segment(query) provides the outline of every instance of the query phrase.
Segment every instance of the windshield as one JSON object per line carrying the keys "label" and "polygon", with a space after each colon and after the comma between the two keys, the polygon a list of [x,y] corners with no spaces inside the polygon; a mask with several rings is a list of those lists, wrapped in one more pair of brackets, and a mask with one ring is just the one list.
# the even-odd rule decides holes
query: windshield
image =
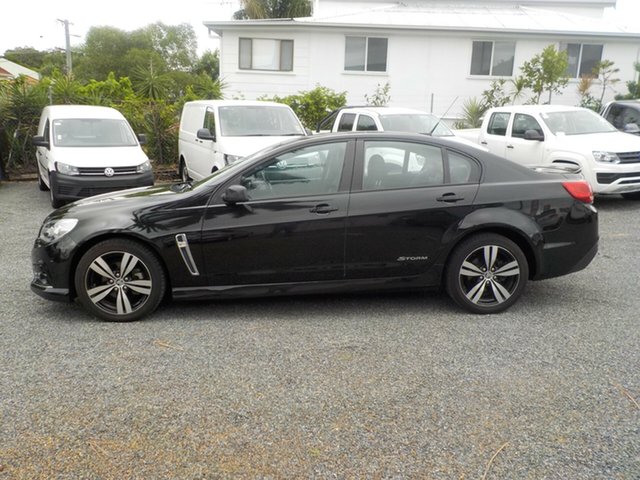
{"label": "windshield", "polygon": [[[385,131],[397,131],[417,133],[427,134],[431,133],[434,136],[454,136],[453,132],[442,122],[435,115],[427,114],[396,114],[392,115],[380,115],[380,120]],[[437,126],[434,131],[436,124]]]}
{"label": "windshield", "polygon": [[542,113],[541,116],[544,122],[554,135],[576,135],[613,132],[618,131],[611,124],[602,117],[589,110],[577,110],[573,111],[556,112]]}
{"label": "windshield", "polygon": [[52,122],[53,126],[53,141],[54,145],[62,147],[128,147],[137,145],[137,141],[127,122],[121,119],[57,119]]}
{"label": "windshield", "polygon": [[306,135],[294,113],[287,108],[264,105],[256,105],[254,106],[225,106],[219,108],[220,128],[222,136],[273,136]]}

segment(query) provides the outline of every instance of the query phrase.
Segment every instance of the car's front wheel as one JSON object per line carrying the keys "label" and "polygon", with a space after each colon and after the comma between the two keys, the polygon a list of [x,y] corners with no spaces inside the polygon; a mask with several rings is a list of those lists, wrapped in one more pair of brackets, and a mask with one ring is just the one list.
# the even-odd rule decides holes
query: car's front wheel
{"label": "car's front wheel", "polygon": [[487,233],[475,235],[462,242],[454,251],[450,257],[445,274],[445,284],[447,292],[457,304],[470,312],[484,314],[495,313],[505,310],[515,303],[522,293],[528,279],[529,270],[526,257],[518,245],[507,238],[496,234]]}
{"label": "car's front wheel", "polygon": [[165,272],[155,254],[145,246],[127,239],[111,239],[99,243],[89,249],[80,259],[75,272],[75,286],[79,301],[91,313],[107,321],[123,322],[137,320],[153,312],[161,301],[165,293],[167,282]]}

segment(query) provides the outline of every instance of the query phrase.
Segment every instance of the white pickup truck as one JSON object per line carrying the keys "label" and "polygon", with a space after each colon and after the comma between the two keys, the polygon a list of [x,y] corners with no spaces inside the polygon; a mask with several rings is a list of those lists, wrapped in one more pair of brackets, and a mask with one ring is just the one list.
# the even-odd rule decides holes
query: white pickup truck
{"label": "white pickup truck", "polygon": [[640,200],[640,137],[619,131],[603,118],[590,110],[577,107],[554,105],[531,105],[493,108],[486,113],[481,128],[455,131],[457,135],[475,141],[493,153],[523,165],[534,166],[541,165],[578,166],[596,194],[622,194],[625,198]]}

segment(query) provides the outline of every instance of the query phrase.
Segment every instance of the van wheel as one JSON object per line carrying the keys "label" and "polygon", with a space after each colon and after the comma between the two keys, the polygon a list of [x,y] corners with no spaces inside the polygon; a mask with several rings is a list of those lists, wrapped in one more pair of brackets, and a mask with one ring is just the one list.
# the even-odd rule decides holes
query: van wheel
{"label": "van wheel", "polygon": [[487,314],[500,312],[511,306],[521,296],[528,279],[529,270],[527,260],[521,249],[512,241],[500,235],[488,233],[473,236],[462,242],[452,254],[447,265],[445,276],[446,290],[454,301],[463,308],[473,313]]}
{"label": "van wheel", "polygon": [[189,175],[188,169],[184,160],[181,160],[179,170],[179,175],[181,179],[182,182],[185,183],[189,182],[192,180],[190,176]]}
{"label": "van wheel", "polygon": [[51,206],[54,208],[58,208],[64,205],[65,202],[57,197],[54,191],[56,189],[55,188],[51,181],[51,176],[50,179],[50,196]]}
{"label": "van wheel", "polygon": [[38,170],[38,179],[37,177],[38,183],[38,187],[40,191],[45,191],[49,190],[49,189],[43,180],[40,172]]}

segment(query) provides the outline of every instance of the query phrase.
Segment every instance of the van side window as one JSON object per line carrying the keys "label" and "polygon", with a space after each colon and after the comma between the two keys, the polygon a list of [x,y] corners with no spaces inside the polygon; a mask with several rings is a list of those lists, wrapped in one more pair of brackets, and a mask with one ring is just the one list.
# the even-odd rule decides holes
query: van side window
{"label": "van side window", "polygon": [[338,131],[352,131],[354,126],[355,120],[356,115],[352,113],[344,113],[340,119],[338,127]]}
{"label": "van side window", "polygon": [[216,131],[215,128],[215,118],[213,109],[209,108],[208,107],[205,113],[204,120],[202,128],[207,128],[214,136]]}
{"label": "van side window", "polygon": [[492,114],[489,122],[487,132],[488,134],[495,135],[505,136],[510,116],[510,113],[502,112],[496,112]]}

